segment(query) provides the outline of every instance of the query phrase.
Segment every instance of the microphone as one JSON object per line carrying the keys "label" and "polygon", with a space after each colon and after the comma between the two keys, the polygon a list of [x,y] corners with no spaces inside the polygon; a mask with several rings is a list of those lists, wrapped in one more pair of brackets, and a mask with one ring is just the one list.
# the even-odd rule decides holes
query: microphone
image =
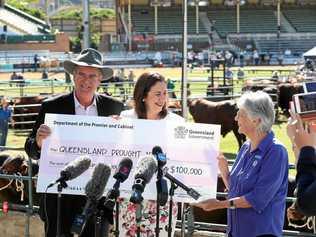
{"label": "microphone", "polygon": [[167,166],[163,171],[164,171],[164,176],[170,180],[172,182],[186,191],[188,195],[192,197],[193,199],[197,200],[202,195],[192,188],[190,188],[174,177],[167,172],[167,168],[168,170]]}
{"label": "microphone", "polygon": [[110,209],[108,210],[113,210],[115,205],[116,200],[120,194],[119,190],[120,184],[121,183],[123,183],[128,177],[132,168],[133,164],[132,160],[129,158],[125,158],[121,160],[115,173],[113,176],[116,180],[115,184],[114,184],[112,189],[110,190],[106,196],[104,204],[105,208]]}
{"label": "microphone", "polygon": [[157,161],[151,156],[147,156],[140,159],[136,168],[135,175],[134,174],[135,179],[134,183],[132,187],[132,194],[130,198],[130,201],[136,204],[140,204],[143,200],[142,194],[147,183],[149,183],[153,175],[157,170]]}
{"label": "microphone", "polygon": [[63,169],[60,173],[60,177],[55,181],[49,184],[47,188],[49,188],[56,184],[60,182],[66,182],[66,181],[74,179],[79,176],[83,173],[89,168],[91,163],[91,159],[89,157],[85,156],[82,156],[68,163]]}
{"label": "microphone", "polygon": [[110,167],[105,164],[100,163],[95,166],[92,176],[92,177],[88,182],[85,187],[85,193],[87,197],[87,201],[85,205],[84,209],[81,215],[77,215],[74,220],[71,229],[72,234],[76,234],[80,235],[84,229],[87,221],[96,210],[98,205],[98,201],[102,196],[104,192],[106,184],[107,184],[111,171]]}
{"label": "microphone", "polygon": [[114,178],[121,183],[123,183],[128,177],[132,168],[133,164],[132,160],[129,158],[125,158],[121,160],[115,173],[113,176],[113,178]]}
{"label": "microphone", "polygon": [[157,202],[158,202],[160,206],[164,206],[167,203],[168,199],[168,185],[166,180],[164,179],[163,178],[163,174],[162,167],[167,164],[167,159],[161,148],[162,147],[156,146],[152,148],[152,154],[156,157],[158,164],[158,168],[156,185],[157,193]]}
{"label": "microphone", "polygon": [[161,148],[162,147],[156,146],[154,148],[153,146],[152,153],[156,158],[158,163],[158,167],[163,167],[165,165],[167,161],[166,156],[163,152]]}

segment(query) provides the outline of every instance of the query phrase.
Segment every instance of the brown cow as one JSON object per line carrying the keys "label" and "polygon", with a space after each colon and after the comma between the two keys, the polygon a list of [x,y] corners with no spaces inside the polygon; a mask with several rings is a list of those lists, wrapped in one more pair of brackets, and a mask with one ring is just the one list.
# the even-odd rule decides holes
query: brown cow
{"label": "brown cow", "polygon": [[246,141],[246,137],[242,134],[238,134],[238,125],[234,118],[235,118],[238,109],[235,101],[231,100],[227,100],[218,102],[214,102],[208,101],[204,99],[198,99],[189,101],[189,110],[195,122],[199,123],[216,124],[221,124],[221,133],[225,138],[225,135],[231,131],[233,131],[236,138],[238,142],[240,148],[242,144]]}
{"label": "brown cow", "polygon": [[[26,159],[23,154],[19,153],[11,152],[0,152],[0,174],[17,175],[28,176],[28,169],[31,168],[32,170],[32,175],[36,175],[38,172],[38,164],[33,161],[31,166],[29,166]],[[0,202],[7,201],[10,203],[19,204],[27,204],[29,195],[28,190],[28,185],[27,181],[19,182],[15,180],[11,180],[4,178],[0,178]],[[35,193],[35,185],[33,185],[33,198],[36,204],[37,199]],[[21,188],[24,187],[22,192]]]}

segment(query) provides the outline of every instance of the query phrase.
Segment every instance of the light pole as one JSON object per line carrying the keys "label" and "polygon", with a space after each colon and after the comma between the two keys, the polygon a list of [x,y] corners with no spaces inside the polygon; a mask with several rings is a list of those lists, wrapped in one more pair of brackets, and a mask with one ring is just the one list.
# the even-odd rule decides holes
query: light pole
{"label": "light pole", "polygon": [[240,6],[243,6],[245,4],[245,0],[236,0],[236,31],[238,35],[240,32]]}
{"label": "light pole", "polygon": [[238,35],[240,32],[240,0],[237,0],[236,3],[236,18],[237,28],[236,26],[237,30],[236,29]]}
{"label": "light pole", "polygon": [[187,103],[187,0],[182,0],[183,20],[183,34],[182,38],[183,42],[182,51],[182,73],[181,88],[182,110],[182,114],[185,119],[187,119],[188,112]]}
{"label": "light pole", "polygon": [[49,16],[49,12],[50,14],[49,9],[49,0],[45,0],[45,6],[46,20],[46,24],[49,25],[50,25]]}
{"label": "light pole", "polygon": [[211,52],[214,52],[214,38],[213,34],[214,34],[215,25],[216,21],[214,20],[212,20],[211,23],[209,35],[209,45],[210,43]]}
{"label": "light pole", "polygon": [[281,28],[280,14],[281,10],[280,12],[281,3],[280,0],[277,0],[277,36],[278,50],[280,55],[281,53],[280,44]]}
{"label": "light pole", "polygon": [[195,0],[195,8],[196,12],[195,10],[196,16],[196,34],[199,34],[199,0]]}
{"label": "light pole", "polygon": [[83,48],[89,48],[90,46],[90,19],[89,4],[89,0],[83,0],[82,4],[83,4],[83,38]]}
{"label": "light pole", "polygon": [[158,2],[155,2],[154,7],[154,14],[155,28],[155,35],[159,34],[158,33]]}
{"label": "light pole", "polygon": [[129,45],[128,43],[128,48],[131,53],[132,49],[132,29],[131,14],[131,0],[128,0],[128,37],[129,35],[128,39]]}

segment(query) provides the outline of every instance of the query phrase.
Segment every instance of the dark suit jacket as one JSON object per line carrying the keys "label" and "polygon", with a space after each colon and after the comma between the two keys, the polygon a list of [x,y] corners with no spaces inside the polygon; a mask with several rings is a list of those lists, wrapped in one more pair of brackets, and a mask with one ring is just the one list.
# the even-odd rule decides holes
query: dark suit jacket
{"label": "dark suit jacket", "polygon": [[[75,109],[73,92],[68,94],[63,95],[44,101],[32,131],[26,141],[25,146],[26,153],[33,159],[40,159],[40,149],[37,145],[35,138],[36,138],[36,133],[40,125],[44,123],[45,115],[46,113],[65,114],[75,114]],[[72,236],[71,231],[72,223],[76,215],[82,212],[82,208],[86,202],[86,196],[63,195],[61,203],[61,232],[63,236],[68,237]],[[40,202],[40,208],[39,213],[42,220],[45,221],[45,229],[47,232],[47,237],[56,237],[56,233],[57,225],[56,227],[57,210],[56,212],[57,195],[53,194],[49,194],[45,195],[41,195]],[[98,116],[102,116],[119,115],[124,105],[119,101],[113,98],[103,95],[96,95],[96,100]],[[93,218],[90,218],[87,223],[84,231],[81,236],[86,237],[94,236],[94,225]],[[112,211],[105,210],[104,218],[108,220],[112,225],[113,221],[113,216]],[[43,204],[46,199],[46,205]]]}
{"label": "dark suit jacket", "polygon": [[[73,93],[74,92],[55,97],[44,101],[42,105],[38,116],[35,124],[31,133],[27,139],[25,145],[25,150],[29,157],[33,159],[40,159],[40,149],[37,145],[35,138],[36,138],[36,133],[40,125],[44,123],[45,115],[46,113],[65,114],[75,114],[74,96]],[[97,94],[96,97],[96,102],[97,106],[98,116],[102,116],[119,115],[123,108],[123,103],[111,97],[105,95],[101,95]]]}

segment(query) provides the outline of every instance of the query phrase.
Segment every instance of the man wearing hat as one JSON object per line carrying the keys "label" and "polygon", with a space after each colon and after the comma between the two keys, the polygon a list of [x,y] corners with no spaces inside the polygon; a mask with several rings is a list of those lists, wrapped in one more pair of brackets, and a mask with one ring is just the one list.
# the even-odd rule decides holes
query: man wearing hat
{"label": "man wearing hat", "polygon": [[[109,96],[97,94],[96,91],[102,80],[107,80],[112,77],[113,73],[112,69],[103,66],[103,61],[102,56],[98,51],[88,48],[83,50],[75,60],[65,60],[64,65],[65,71],[73,75],[74,86],[74,90],[70,93],[58,96],[44,101],[41,108],[35,124],[31,133],[27,139],[25,145],[25,152],[33,159],[39,159],[43,140],[50,135],[51,131],[49,127],[44,124],[45,113],[102,116],[119,115],[124,105],[119,101]],[[81,214],[83,206],[85,205],[86,200],[85,196],[65,195],[62,197],[61,210],[61,236],[66,237],[73,236],[70,232],[71,226],[76,214]],[[42,219],[45,223],[45,229],[47,232],[47,237],[56,237],[57,199],[57,194],[46,194],[46,205],[47,219],[44,208],[44,197],[40,203],[40,214]],[[94,225],[90,219],[87,224],[83,233],[82,237],[94,236]],[[112,219],[112,213],[109,213],[109,218]]]}

